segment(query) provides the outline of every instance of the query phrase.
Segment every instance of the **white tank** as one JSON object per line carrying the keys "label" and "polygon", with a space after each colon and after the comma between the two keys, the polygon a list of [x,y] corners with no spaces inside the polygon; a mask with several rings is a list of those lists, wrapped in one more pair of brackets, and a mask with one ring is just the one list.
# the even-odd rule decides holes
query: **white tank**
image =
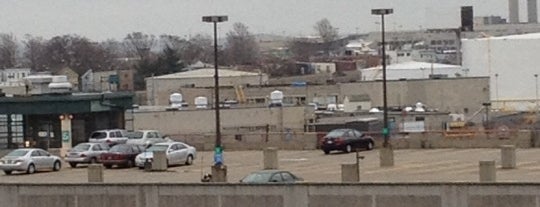
{"label": "white tank", "polygon": [[48,84],[48,87],[51,89],[63,89],[70,90],[72,87],[71,83],[68,81],[67,76],[52,76],[52,82]]}
{"label": "white tank", "polygon": [[172,95],[171,93],[169,100],[171,104],[171,107],[176,108],[180,108],[182,107],[182,103],[183,99],[182,94],[178,93],[173,93]]}
{"label": "white tank", "polygon": [[208,101],[207,97],[206,97],[198,96],[200,97],[196,97],[194,100],[195,105],[197,109],[206,109],[208,105]]}
{"label": "white tank", "polygon": [[417,102],[415,105],[415,107],[414,111],[417,112],[425,112],[424,106],[421,102]]}
{"label": "white tank", "polygon": [[276,90],[272,92],[271,91],[270,97],[272,105],[273,104],[282,104],[283,102],[283,98],[284,96],[282,91]]}

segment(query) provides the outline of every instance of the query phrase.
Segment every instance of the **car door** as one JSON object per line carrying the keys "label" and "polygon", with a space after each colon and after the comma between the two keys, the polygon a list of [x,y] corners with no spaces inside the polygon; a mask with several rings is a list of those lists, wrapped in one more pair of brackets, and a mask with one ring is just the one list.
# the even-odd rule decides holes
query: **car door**
{"label": "car door", "polygon": [[40,169],[44,168],[44,162],[43,158],[40,154],[38,150],[31,151],[30,158],[34,164],[34,165],[36,169]]}
{"label": "car door", "polygon": [[188,151],[188,147],[186,145],[179,143],[181,144],[177,144],[178,146],[179,161],[179,165],[180,164],[184,163],[187,159],[187,157],[189,152]]}
{"label": "car door", "polygon": [[50,169],[52,169],[53,165],[55,160],[53,156],[50,156],[50,153],[47,152],[43,150],[38,150],[39,154],[43,161],[43,168]]}

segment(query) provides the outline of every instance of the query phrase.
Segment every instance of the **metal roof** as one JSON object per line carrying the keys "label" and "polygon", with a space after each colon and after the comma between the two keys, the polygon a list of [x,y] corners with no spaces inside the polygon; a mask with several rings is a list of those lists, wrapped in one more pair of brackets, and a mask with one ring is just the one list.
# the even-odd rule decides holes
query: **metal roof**
{"label": "metal roof", "polygon": [[[181,72],[159,76],[153,77],[155,79],[173,79],[196,78],[210,78],[214,76],[215,70],[214,68],[202,68],[204,69],[190,70],[192,71]],[[228,77],[251,76],[259,76],[262,74],[258,73],[250,72],[233,70],[223,69],[218,69],[219,77]],[[145,79],[151,79],[152,77],[148,77]]]}

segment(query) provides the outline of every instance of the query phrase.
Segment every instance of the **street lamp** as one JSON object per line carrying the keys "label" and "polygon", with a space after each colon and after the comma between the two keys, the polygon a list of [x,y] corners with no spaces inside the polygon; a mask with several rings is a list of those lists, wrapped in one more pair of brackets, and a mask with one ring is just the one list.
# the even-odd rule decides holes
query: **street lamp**
{"label": "street lamp", "polygon": [[214,66],[215,72],[214,76],[215,88],[214,86],[215,92],[215,96],[214,100],[215,104],[216,137],[215,141],[214,158],[214,163],[217,167],[217,165],[222,165],[223,163],[222,155],[220,123],[219,88],[218,62],[217,29],[217,23],[224,22],[228,20],[228,16],[203,16],[202,19],[203,22],[213,23],[214,29]]}
{"label": "street lamp", "polygon": [[536,113],[538,113],[539,107],[539,95],[538,80],[538,74],[534,74],[535,80],[536,92],[535,90],[536,94],[535,96],[536,110],[535,109]]}
{"label": "street lamp", "polygon": [[498,80],[499,74],[497,73],[493,76],[495,76],[495,101],[498,105]]}
{"label": "street lamp", "polygon": [[383,147],[387,148],[391,147],[389,145],[389,137],[388,118],[387,97],[386,74],[386,63],[385,40],[385,31],[384,16],[393,13],[393,9],[371,9],[372,15],[380,15],[381,17],[382,49],[382,55],[383,89],[383,130],[384,140]]}

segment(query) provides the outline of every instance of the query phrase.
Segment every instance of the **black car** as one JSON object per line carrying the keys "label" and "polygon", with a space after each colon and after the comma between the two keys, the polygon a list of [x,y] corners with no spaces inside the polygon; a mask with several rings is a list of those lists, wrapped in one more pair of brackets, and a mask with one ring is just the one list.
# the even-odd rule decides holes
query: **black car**
{"label": "black car", "polygon": [[343,151],[347,153],[360,148],[370,150],[374,148],[374,141],[372,137],[364,134],[354,129],[350,129],[345,128],[341,129],[336,129],[329,132],[322,140],[321,144],[321,148],[325,154],[329,154],[331,151],[336,150]]}

